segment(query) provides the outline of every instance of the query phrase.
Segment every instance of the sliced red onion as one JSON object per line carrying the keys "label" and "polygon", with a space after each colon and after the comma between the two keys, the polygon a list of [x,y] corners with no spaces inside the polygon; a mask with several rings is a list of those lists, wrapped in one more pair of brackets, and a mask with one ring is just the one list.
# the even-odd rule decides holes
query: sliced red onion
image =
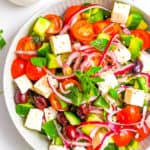
{"label": "sliced red onion", "polygon": [[103,32],[105,32],[114,26],[115,23],[111,23],[105,27],[102,31]]}
{"label": "sliced red onion", "polygon": [[118,36],[118,34],[116,34],[112,36],[106,47],[103,52],[102,56],[100,57],[99,64],[100,66],[102,64],[105,57],[110,47],[110,46],[114,39],[116,39]]}
{"label": "sliced red onion", "polygon": [[124,91],[128,88],[129,88],[129,86],[121,85],[118,90],[117,92],[120,93]]}
{"label": "sliced red onion", "polygon": [[81,56],[81,53],[77,51],[76,51],[71,54],[66,62],[66,63],[69,67],[75,59]]}
{"label": "sliced red onion", "polygon": [[86,6],[88,7],[84,7],[78,11],[74,14],[72,16],[65,26],[64,27],[60,33],[61,34],[62,34],[66,33],[73,24],[74,23],[75,23],[77,16],[84,12],[84,11],[94,8],[99,8],[103,9],[107,11],[111,11],[110,10],[104,7],[99,5],[100,4],[92,4],[90,5]]}
{"label": "sliced red onion", "polygon": [[89,142],[90,144],[92,141],[91,137],[88,136],[81,133],[81,134],[78,135],[76,139],[76,141],[85,140]]}
{"label": "sliced red onion", "polygon": [[145,121],[146,125],[150,128],[150,114],[149,114],[146,119]]}
{"label": "sliced red onion", "polygon": [[94,138],[97,132],[101,127],[97,126],[99,127],[96,127],[91,131],[90,136],[92,139]]}
{"label": "sliced red onion", "polygon": [[82,47],[80,42],[77,42],[72,45],[73,49],[78,50]]}
{"label": "sliced red onion", "polygon": [[82,46],[77,50],[82,51],[88,50],[94,48],[92,46],[88,45],[84,45]]}
{"label": "sliced red onion", "polygon": [[144,123],[146,118],[147,110],[147,106],[145,106],[143,107],[142,118],[140,123],[140,127],[143,127],[144,125]]}
{"label": "sliced red onion", "polygon": [[127,28],[123,28],[123,32],[126,34],[130,35],[131,33],[131,31]]}
{"label": "sliced red onion", "polygon": [[114,72],[115,76],[117,76],[124,75],[132,70],[135,65],[132,63],[130,64],[125,66],[118,70]]}
{"label": "sliced red onion", "polygon": [[72,74],[67,76],[58,76],[54,75],[51,71],[45,68],[44,69],[46,72],[48,74],[54,78],[54,79],[59,80],[63,80],[74,77],[76,75]]}
{"label": "sliced red onion", "polygon": [[92,106],[90,106],[89,109],[90,113],[94,113],[99,114],[103,113],[103,109],[98,107]]}
{"label": "sliced red onion", "polygon": [[63,64],[62,60],[61,55],[58,55],[57,58],[57,62],[61,68],[63,65]]}
{"label": "sliced red onion", "polygon": [[75,61],[75,62],[73,66],[73,70],[76,71],[79,67],[83,58],[81,55],[80,57],[78,57]]}
{"label": "sliced red onion", "polygon": [[36,55],[37,53],[37,51],[29,50],[31,51],[20,50],[16,50],[15,53],[18,54],[31,55]]}
{"label": "sliced red onion", "polygon": [[140,123],[140,121],[138,122],[133,123],[129,124],[122,123],[116,122],[112,120],[113,116],[119,112],[120,110],[116,111],[111,112],[113,113],[108,114],[107,119],[110,124],[121,126],[133,126],[141,124]]}
{"label": "sliced red onion", "polygon": [[62,83],[59,83],[60,92],[64,94],[68,94],[72,91],[68,90],[65,90],[62,85]]}
{"label": "sliced red onion", "polygon": [[72,101],[68,98],[62,95],[57,91],[53,85],[53,82],[52,84],[53,80],[52,79],[48,77],[47,81],[48,79],[48,83],[52,91],[53,91],[56,96],[62,100],[67,103],[72,104]]}

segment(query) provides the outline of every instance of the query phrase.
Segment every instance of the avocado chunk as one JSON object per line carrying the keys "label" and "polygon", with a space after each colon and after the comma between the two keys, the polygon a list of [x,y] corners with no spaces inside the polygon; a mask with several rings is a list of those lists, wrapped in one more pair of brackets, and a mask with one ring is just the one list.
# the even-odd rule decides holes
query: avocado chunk
{"label": "avocado chunk", "polygon": [[60,66],[57,61],[57,55],[56,55],[49,53],[47,54],[48,64],[48,68],[51,69],[60,68]]}
{"label": "avocado chunk", "polygon": [[37,21],[35,23],[33,27],[33,31],[37,34],[42,37],[44,36],[46,31],[49,27],[51,23],[50,22],[50,21],[43,17],[39,17]]}
{"label": "avocado chunk", "polygon": [[135,60],[140,56],[140,52],[142,48],[143,44],[143,42],[140,38],[136,37],[135,37],[133,38],[132,38],[129,45],[129,49],[131,54],[131,58],[134,60]]}
{"label": "avocado chunk", "polygon": [[80,120],[79,117],[77,117],[74,113],[70,112],[64,112],[64,114],[67,119],[71,125],[79,125],[80,124]]}
{"label": "avocado chunk", "polygon": [[53,139],[57,138],[58,137],[58,133],[53,120],[50,121],[46,122],[45,122],[42,127],[43,131],[45,132],[47,136]]}
{"label": "avocado chunk", "polygon": [[37,50],[37,54],[42,57],[44,57],[50,52],[51,52],[50,44],[45,42],[44,42],[41,47]]}
{"label": "avocado chunk", "polygon": [[17,104],[16,107],[16,113],[21,116],[23,117],[27,116],[28,113],[31,108],[33,108],[33,105],[32,105],[28,103],[26,104]]}

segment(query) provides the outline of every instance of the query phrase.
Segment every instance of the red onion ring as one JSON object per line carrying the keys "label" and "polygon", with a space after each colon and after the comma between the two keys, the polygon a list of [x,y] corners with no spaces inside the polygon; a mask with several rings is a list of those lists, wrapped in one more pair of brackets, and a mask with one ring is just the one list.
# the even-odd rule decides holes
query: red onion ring
{"label": "red onion ring", "polygon": [[31,55],[36,55],[37,53],[37,51],[29,50],[31,51],[20,50],[16,50],[15,53],[18,54]]}
{"label": "red onion ring", "polygon": [[59,86],[61,93],[66,94],[68,94],[72,91],[68,90],[65,90],[62,85],[62,83],[59,83]]}

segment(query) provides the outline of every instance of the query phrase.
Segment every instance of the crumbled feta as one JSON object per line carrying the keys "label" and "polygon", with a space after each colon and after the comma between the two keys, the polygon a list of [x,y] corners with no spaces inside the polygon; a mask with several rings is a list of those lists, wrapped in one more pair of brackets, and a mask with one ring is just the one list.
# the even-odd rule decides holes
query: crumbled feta
{"label": "crumbled feta", "polygon": [[15,79],[14,80],[16,84],[20,90],[22,94],[26,93],[28,90],[32,88],[32,83],[26,75],[23,75]]}
{"label": "crumbled feta", "polygon": [[51,107],[47,108],[44,109],[44,113],[46,121],[49,121],[55,119],[57,115],[57,111]]}
{"label": "crumbled feta", "polygon": [[68,150],[66,148],[60,145],[50,145],[49,148],[49,150]]}
{"label": "crumbled feta", "polygon": [[120,62],[122,64],[126,63],[127,62],[131,59],[131,54],[129,50],[124,46],[120,44],[119,43],[118,47],[114,52],[119,63]]}
{"label": "crumbled feta", "polygon": [[128,104],[134,105],[142,107],[144,103],[145,94],[143,90],[140,90],[131,88],[127,88],[125,92],[125,102]]}
{"label": "crumbled feta", "polygon": [[123,3],[119,2],[115,2],[114,5],[111,17],[111,21],[114,22],[124,24],[127,22],[128,17],[130,10],[130,5],[128,4]]}
{"label": "crumbled feta", "polygon": [[30,109],[30,110],[27,117],[25,124],[25,128],[26,127],[30,129],[41,131],[42,123],[43,113],[44,112],[38,109],[34,108],[32,109]]}
{"label": "crumbled feta", "polygon": [[70,38],[68,34],[64,34],[64,35],[51,36],[50,41],[52,49],[54,53],[55,54],[59,54],[71,52],[72,50]]}
{"label": "crumbled feta", "polygon": [[115,76],[111,70],[109,71],[107,71],[103,73],[101,73],[101,78],[105,79],[104,80],[103,82],[99,82],[98,85],[99,89],[102,93],[102,95],[106,94],[110,88],[113,88],[117,86],[118,84],[118,82]]}
{"label": "crumbled feta", "polygon": [[34,91],[43,96],[46,98],[48,98],[51,94],[52,92],[47,80],[48,76],[49,77],[54,81],[52,82],[55,87],[58,87],[58,81],[57,80],[52,78],[51,76],[46,75],[44,76],[40,79],[34,84],[33,89]]}
{"label": "crumbled feta", "polygon": [[150,64],[149,66],[150,60],[150,56],[147,56],[149,55],[145,53],[147,52],[142,52],[140,58],[141,62],[142,60],[143,67],[142,72],[150,72]]}

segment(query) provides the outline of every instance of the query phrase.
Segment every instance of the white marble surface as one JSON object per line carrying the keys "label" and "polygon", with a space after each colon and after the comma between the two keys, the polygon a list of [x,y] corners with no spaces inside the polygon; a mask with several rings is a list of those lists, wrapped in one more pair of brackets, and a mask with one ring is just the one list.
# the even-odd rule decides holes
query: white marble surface
{"label": "white marble surface", "polygon": [[[43,7],[47,4],[49,3],[49,4],[54,2],[54,0],[37,0],[38,2],[32,6],[23,8],[24,7],[18,7],[10,3],[6,0],[0,0],[0,29],[2,28],[4,31],[4,35],[7,42],[7,44],[3,51],[0,51],[0,92],[2,89],[3,71],[3,67],[5,62],[5,58],[8,51],[8,49],[13,38],[16,33],[24,22],[28,20],[39,8]],[[0,149],[11,150],[31,150],[27,143],[25,143],[23,139],[19,134],[13,124],[10,118],[5,105],[3,94],[1,94],[0,97]],[[150,14],[150,7],[147,0],[135,0],[136,5],[137,5],[141,8],[146,11]]]}

